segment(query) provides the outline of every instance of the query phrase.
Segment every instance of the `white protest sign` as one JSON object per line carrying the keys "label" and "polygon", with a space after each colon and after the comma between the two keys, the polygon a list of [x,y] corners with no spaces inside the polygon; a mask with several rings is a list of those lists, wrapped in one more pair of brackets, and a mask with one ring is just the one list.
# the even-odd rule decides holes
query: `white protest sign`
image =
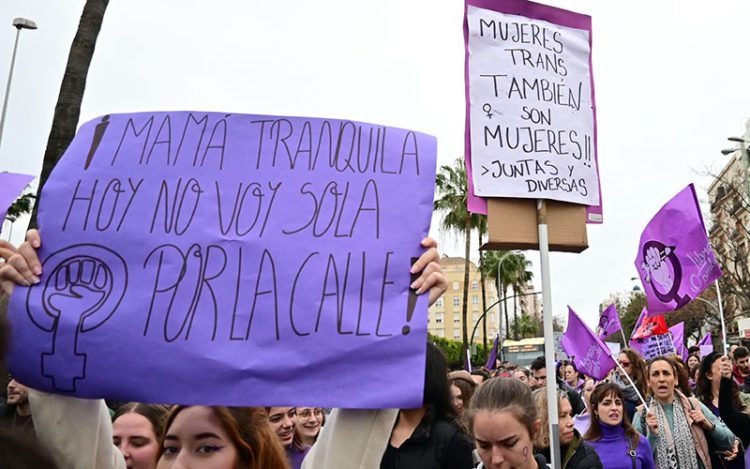
{"label": "white protest sign", "polygon": [[551,199],[596,206],[600,201],[595,139],[595,124],[590,59],[591,50],[588,30],[567,27],[540,20],[469,6],[467,10],[469,58],[468,69],[470,116],[471,160],[475,194],[480,197],[510,197]]}
{"label": "white protest sign", "polygon": [[666,334],[663,334],[651,336],[643,340],[641,348],[642,353],[645,359],[651,359],[660,356],[671,355],[676,354],[671,332]]}

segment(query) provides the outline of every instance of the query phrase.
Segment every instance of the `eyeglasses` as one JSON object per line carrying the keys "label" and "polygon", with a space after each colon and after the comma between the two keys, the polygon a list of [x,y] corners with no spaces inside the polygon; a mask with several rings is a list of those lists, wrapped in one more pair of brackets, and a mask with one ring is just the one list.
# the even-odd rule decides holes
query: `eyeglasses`
{"label": "eyeglasses", "polygon": [[298,413],[298,417],[305,419],[308,419],[314,415],[317,419],[318,418],[322,417],[323,413],[322,409],[318,408],[317,408],[313,410],[307,409]]}
{"label": "eyeglasses", "polygon": [[631,363],[628,361],[624,361],[618,360],[618,362],[621,366],[626,367],[630,366]]}

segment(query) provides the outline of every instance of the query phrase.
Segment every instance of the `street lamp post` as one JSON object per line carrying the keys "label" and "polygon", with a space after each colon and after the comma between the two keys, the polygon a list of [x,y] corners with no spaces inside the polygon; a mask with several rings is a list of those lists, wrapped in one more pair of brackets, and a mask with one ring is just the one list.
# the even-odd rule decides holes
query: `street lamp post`
{"label": "street lamp post", "polygon": [[38,28],[34,21],[19,17],[13,20],[12,25],[17,29],[8,78],[6,88],[2,112],[0,115],[0,144],[1,144],[6,115],[7,108],[13,73],[20,33],[21,29],[26,29],[33,30]]}

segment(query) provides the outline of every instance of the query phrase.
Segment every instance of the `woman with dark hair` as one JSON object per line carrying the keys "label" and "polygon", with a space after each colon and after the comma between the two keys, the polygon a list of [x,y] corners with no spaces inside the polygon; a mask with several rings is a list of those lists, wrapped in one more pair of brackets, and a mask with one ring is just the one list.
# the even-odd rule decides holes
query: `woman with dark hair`
{"label": "woman with dark hair", "polygon": [[456,415],[452,406],[447,373],[447,363],[443,354],[433,343],[427,343],[426,367],[423,406],[415,409],[400,409],[391,436],[380,465],[381,469],[402,468],[427,469],[473,469],[472,443],[456,422]]}
{"label": "woman with dark hair", "polygon": [[[736,418],[731,418],[732,414],[743,413],[744,408],[739,398],[739,392],[736,385],[729,384],[723,397],[720,391],[722,384],[722,364],[731,380],[731,363],[729,359],[717,352],[712,352],[705,356],[699,367],[699,372],[695,392],[696,396],[713,414],[722,419],[733,433],[737,430],[746,433],[750,430],[744,425],[734,425]],[[723,467],[740,469],[744,467],[742,459],[734,451],[721,454],[715,451],[711,451],[712,463],[714,467]],[[721,404],[722,396],[727,402]],[[739,448],[738,439],[734,447]]]}
{"label": "woman with dark hair", "polygon": [[608,469],[655,469],[652,451],[647,439],[638,433],[633,427],[624,411],[624,400],[623,393],[615,383],[602,383],[595,388],[590,398],[591,423],[583,437],[596,451],[604,467]]}
{"label": "woman with dark hair", "polygon": [[268,414],[268,424],[271,430],[276,434],[285,450],[292,469],[299,469],[305,456],[309,450],[309,446],[305,446],[295,430],[298,424],[296,410],[298,409],[294,407],[267,407],[266,410]]}
{"label": "woman with dark hair", "polygon": [[159,446],[158,439],[162,432],[162,421],[168,410],[168,406],[129,402],[119,407],[112,417],[113,443],[123,455],[128,469],[154,469],[156,465],[156,456]]}
{"label": "woman with dark hair", "polygon": [[473,397],[466,412],[468,427],[475,440],[479,456],[482,462],[478,469],[500,468],[511,467],[515,469],[540,469],[546,467],[547,462],[544,457],[533,453],[533,443],[540,429],[541,422],[529,387],[516,379],[500,379],[491,379],[478,388]]}
{"label": "woman with dark hair", "polygon": [[267,423],[268,417],[264,408],[245,408],[190,406],[175,406],[167,415],[157,457],[157,469],[167,469],[178,467],[232,469],[289,469],[288,464],[283,448]]}
{"label": "woman with dark hair", "polygon": [[565,368],[564,379],[568,386],[575,391],[580,395],[581,395],[585,382],[578,370],[574,362],[572,360]]}
{"label": "woman with dark hair", "polygon": [[472,379],[471,374],[464,370],[449,372],[450,388],[452,401],[452,405],[458,420],[460,421],[466,408],[467,408],[471,398],[477,386]]}
{"label": "woman with dark hair", "polygon": [[633,349],[629,348],[624,348],[620,352],[617,360],[622,369],[616,367],[615,372],[612,376],[611,381],[617,385],[623,393],[625,409],[626,414],[631,421],[640,402],[638,394],[624,374],[623,369],[634,383],[640,395],[646,397],[646,391],[647,381],[645,373],[645,363],[641,355]]}
{"label": "woman with dark hair", "polygon": [[[579,432],[575,429],[572,408],[568,394],[563,391],[558,391],[559,444],[562,461],[562,469],[602,469],[602,464],[595,450],[582,439]],[[550,443],[547,388],[541,388],[533,392],[533,396],[541,422],[541,427],[534,442],[535,448],[549,460],[550,454]]]}
{"label": "woman with dark hair", "polygon": [[699,368],[701,361],[700,355],[697,353],[691,353],[688,357],[686,361],[686,365],[688,370],[689,382],[691,388],[694,388],[697,382],[696,376],[696,369]]}
{"label": "woman with dark hair", "polygon": [[646,435],[654,453],[654,460],[660,469],[697,469],[712,468],[708,439],[717,451],[732,450],[735,437],[729,429],[707,408],[696,399],[685,396],[677,387],[677,364],[665,356],[653,358],[648,364],[647,371],[651,395],[648,401],[648,411],[641,408],[637,411],[633,424],[638,432]]}

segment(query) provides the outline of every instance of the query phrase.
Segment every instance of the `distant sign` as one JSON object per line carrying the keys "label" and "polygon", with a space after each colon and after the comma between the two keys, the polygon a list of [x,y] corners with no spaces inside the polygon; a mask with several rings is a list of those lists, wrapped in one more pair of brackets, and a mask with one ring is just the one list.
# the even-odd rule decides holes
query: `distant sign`
{"label": "distant sign", "polygon": [[[38,222],[44,234],[42,284],[16,290],[10,307],[14,336],[10,365],[15,376],[34,388],[79,396],[166,403],[273,406],[298,404],[331,407],[416,407],[422,400],[427,300],[410,292],[410,264],[422,251],[419,242],[428,232],[432,209],[436,155],[436,138],[407,130],[344,120],[196,112],[159,112],[105,116],[83,125],[44,187]],[[367,369],[368,380],[352,370]]]}

